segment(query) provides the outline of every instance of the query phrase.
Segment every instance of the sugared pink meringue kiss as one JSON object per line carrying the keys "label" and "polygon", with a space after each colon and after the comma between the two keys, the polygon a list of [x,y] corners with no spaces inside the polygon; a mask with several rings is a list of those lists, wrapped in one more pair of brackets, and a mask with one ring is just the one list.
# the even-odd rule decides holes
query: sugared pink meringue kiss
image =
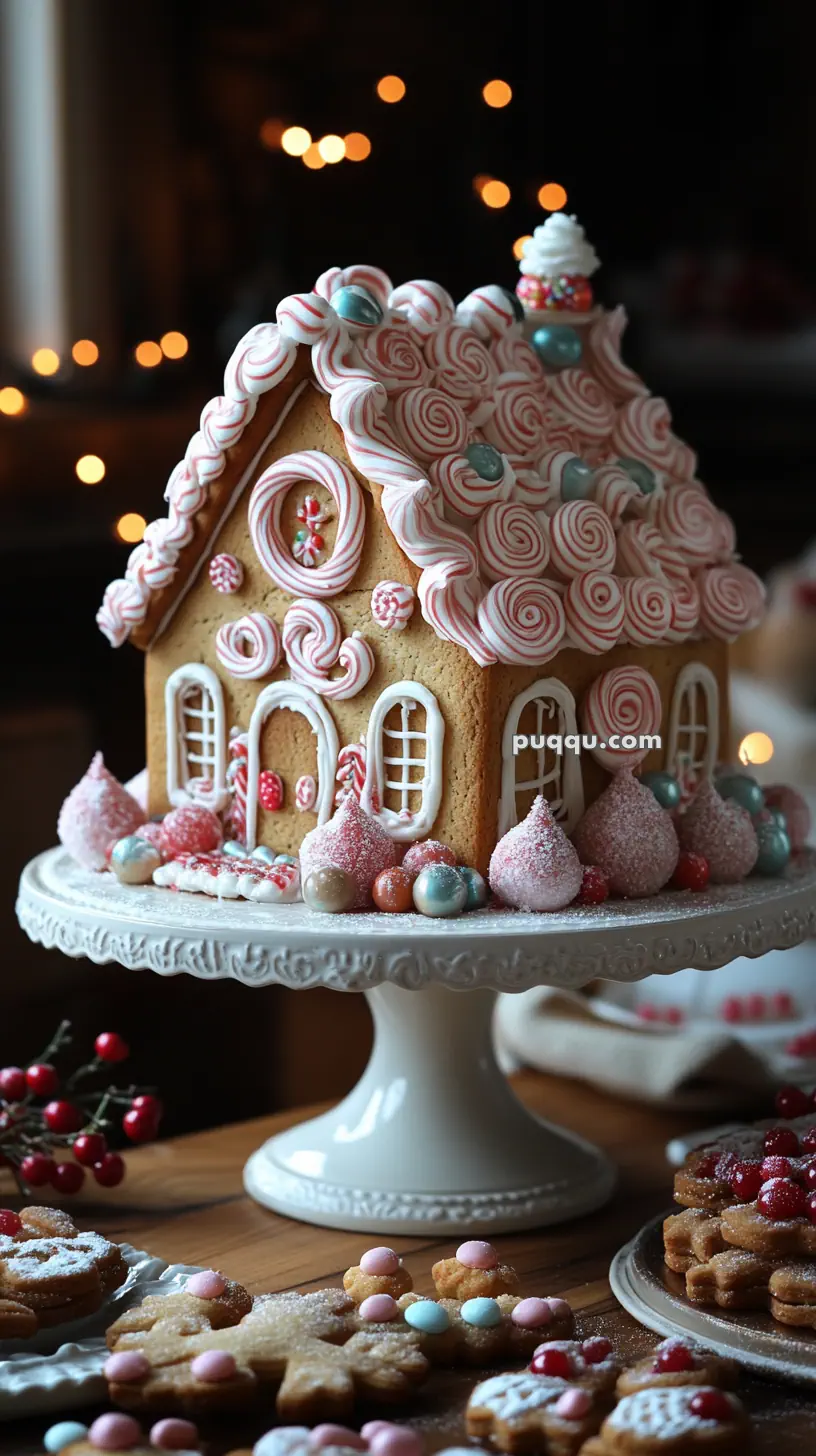
{"label": "sugared pink meringue kiss", "polygon": [[491,889],[506,904],[514,908],[531,911],[554,911],[565,907],[575,898],[581,886],[582,870],[576,850],[554,818],[545,798],[539,794],[524,821],[507,832],[496,846],[491,857],[488,874]]}

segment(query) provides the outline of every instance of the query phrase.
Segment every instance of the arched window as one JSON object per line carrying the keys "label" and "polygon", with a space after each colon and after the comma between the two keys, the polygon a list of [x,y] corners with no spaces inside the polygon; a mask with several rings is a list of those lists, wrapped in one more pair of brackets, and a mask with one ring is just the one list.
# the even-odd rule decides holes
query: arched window
{"label": "arched window", "polygon": [[318,824],[324,824],[332,812],[339,741],[334,721],[325,704],[311,688],[291,679],[269,684],[258,696],[248,730],[248,756],[246,822],[246,842],[249,850],[255,847],[262,729],[268,717],[275,709],[284,708],[303,715],[308,722],[316,739],[318,792],[315,807]]}
{"label": "arched window", "polygon": [[[580,761],[577,754],[566,749],[560,754],[543,744],[547,736],[558,735],[562,738],[577,733],[575,703],[572,693],[559,680],[550,678],[537,681],[515,698],[506,715],[502,743],[502,775],[498,830],[500,837],[525,817],[535,797],[543,793],[548,800],[553,814],[568,834],[574,829],[584,810],[584,797]],[[521,735],[535,741],[515,753],[515,741]]]}
{"label": "arched window", "polygon": [[191,663],[176,669],[166,680],[165,691],[167,797],[173,806],[196,803],[218,812],[230,799],[226,781],[226,740],[224,707],[221,683],[213,670],[203,664]]}
{"label": "arched window", "polygon": [[719,738],[719,691],[716,677],[708,666],[699,662],[690,662],[682,668],[675,683],[670,712],[665,768],[677,777],[681,787],[683,801],[688,800],[701,779],[711,777],[717,758]]}
{"label": "arched window", "polygon": [[387,687],[374,704],[369,720],[366,744],[366,778],[361,799],[361,807],[379,819],[392,838],[399,841],[415,840],[429,833],[438,813],[442,792],[444,722],[435,696],[418,682],[402,681]]}

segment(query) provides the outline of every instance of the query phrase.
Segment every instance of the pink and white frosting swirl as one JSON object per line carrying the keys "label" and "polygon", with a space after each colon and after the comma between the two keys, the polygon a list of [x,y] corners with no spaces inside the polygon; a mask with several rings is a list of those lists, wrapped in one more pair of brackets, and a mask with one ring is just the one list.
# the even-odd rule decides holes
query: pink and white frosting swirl
{"label": "pink and white frosting swirl", "polygon": [[584,446],[576,430],[571,426],[554,410],[548,405],[545,417],[544,444],[545,450],[557,450],[564,451],[573,456],[581,456]]}
{"label": "pink and white frosting swirl", "polygon": [[627,324],[627,316],[624,307],[620,305],[611,311],[603,310],[590,327],[587,340],[589,361],[594,375],[615,404],[622,404],[632,397],[645,396],[649,394],[648,388],[635,371],[624,363],[621,356],[621,339]]}
{"label": "pink and white frosting swirl", "polygon": [[662,718],[662,704],[659,689],[653,677],[643,667],[631,665],[608,670],[594,680],[581,706],[581,719],[584,732],[598,736],[599,743],[591,751],[596,760],[611,772],[624,767],[633,767],[642,761],[648,752],[648,748],[613,749],[605,746],[610,737],[653,735],[659,732]]}
{"label": "pink and white frosting swirl", "polygon": [[344,269],[337,267],[330,268],[320,275],[315,284],[314,292],[330,302],[334,295],[340,288],[356,286],[365,288],[371,293],[383,310],[387,308],[393,285],[387,274],[378,268],[368,265],[353,265]]}
{"label": "pink and white frosting swirl", "polygon": [[444,456],[432,462],[428,468],[429,479],[438,489],[451,513],[465,519],[475,519],[486,506],[507,498],[514,486],[516,476],[506,459],[503,475],[496,481],[490,481],[479,475],[464,455],[456,453]]}
{"label": "pink and white frosting swirl", "polygon": [[679,552],[669,546],[661,532],[645,520],[626,521],[617,534],[617,570],[621,576],[648,576],[668,581],[689,576],[689,569]]}
{"label": "pink and white frosting swirl", "polygon": [[560,489],[557,485],[544,479],[537,469],[517,468],[515,472],[515,481],[510,497],[550,517],[561,503]]}
{"label": "pink and white frosting swirl", "polygon": [[[355,696],[370,678],[375,666],[373,651],[358,631],[344,639],[336,613],[323,601],[297,600],[286,612],[282,633],[283,648],[292,678],[307,685],[322,696],[334,700],[344,700]],[[346,670],[343,677],[330,680],[329,673],[337,664]]]}
{"label": "pink and white frosting swirl", "polygon": [[648,396],[631,399],[619,409],[612,436],[612,445],[618,455],[643,461],[655,471],[662,472],[674,479],[685,480],[693,475],[696,462],[693,452],[672,433],[669,405],[659,397]]}
{"label": "pink and white frosting swirl", "polygon": [[505,333],[493,341],[491,352],[497,371],[501,374],[513,374],[527,379],[540,389],[543,394],[547,392],[547,378],[543,370],[541,362],[533,347],[528,341],[513,333]]}
{"label": "pink and white frosting swirl", "polygon": [[697,580],[700,596],[700,627],[705,634],[727,641],[733,641],[743,633],[759,625],[764,615],[765,603],[765,589],[761,581],[749,568],[737,563],[710,567],[699,574]]}
{"label": "pink and white frosting swirl", "polygon": [[606,512],[615,530],[619,529],[628,510],[634,509],[643,501],[645,510],[648,498],[642,495],[639,488],[628,474],[617,464],[612,463],[601,466],[596,472],[593,484],[593,500]]}
{"label": "pink and white frosting swirl", "polygon": [[388,301],[391,309],[404,316],[420,335],[428,336],[444,324],[453,322],[455,310],[453,299],[442,286],[429,280],[419,279],[403,284],[392,291]]}
{"label": "pink and white frosting swirl", "polygon": [[540,455],[543,447],[547,408],[544,397],[530,381],[513,376],[500,376],[494,395],[495,410],[482,426],[485,437],[501,451],[531,463]]}
{"label": "pink and white frosting swirl", "polygon": [[672,594],[670,588],[665,582],[652,577],[627,577],[621,578],[625,611],[622,638],[627,642],[637,646],[647,646],[666,641],[672,618]]}
{"label": "pink and white frosting swirl", "polygon": [[615,410],[607,395],[593,376],[581,368],[569,368],[551,376],[548,381],[548,392],[550,403],[585,442],[601,445],[607,442],[615,425]]}
{"label": "pink and white frosting swirl", "polygon": [[666,633],[666,641],[673,643],[679,643],[687,640],[696,632],[700,614],[700,596],[696,583],[689,575],[685,578],[674,578],[670,584],[672,603],[671,621]]}
{"label": "pink and white frosting swirl", "polygon": [[468,421],[461,408],[447,395],[440,390],[424,387],[410,388],[396,396],[391,406],[391,417],[400,438],[416,460],[426,463],[448,454],[462,454],[468,440]]}
{"label": "pink and white frosting swirl", "polygon": [[564,636],[565,628],[564,609],[560,598],[553,588],[539,579],[517,577],[501,581],[492,586],[479,605],[478,618],[483,633],[499,662],[537,667],[555,655]]}
{"label": "pink and white frosting swirl", "polygon": [[216,634],[215,647],[217,659],[232,677],[242,680],[258,680],[271,674],[281,661],[281,635],[276,623],[263,612],[252,612],[233,622],[222,625]]}
{"label": "pink and white frosting swirl", "polygon": [[477,522],[474,536],[479,552],[483,576],[492,582],[512,577],[536,577],[542,574],[549,558],[549,545],[546,533],[536,516],[525,505],[514,502],[500,502],[488,506]]}
{"label": "pink and white frosting swirl", "polygon": [[211,584],[219,593],[228,595],[237,592],[243,583],[244,575],[242,563],[233,555],[229,553],[220,553],[212,557],[208,565],[208,574]]}
{"label": "pink and white frosting swirl", "polygon": [[572,449],[548,448],[538,461],[536,468],[539,475],[547,484],[552,489],[553,495],[558,497],[560,502],[565,470],[578,458]]}
{"label": "pink and white frosting swirl", "polygon": [[593,569],[610,573],[614,568],[616,552],[615,535],[608,518],[595,503],[585,500],[565,502],[558,507],[550,521],[550,554],[552,566],[567,580]]}
{"label": "pink and white frosting swirl", "polygon": [[371,597],[371,607],[372,615],[379,626],[386,630],[403,631],[413,614],[415,603],[415,592],[410,585],[388,580],[382,580],[374,587]]}
{"label": "pink and white frosting swirl", "polygon": [[364,368],[370,371],[383,385],[390,395],[412,387],[431,384],[431,372],[414,331],[403,323],[392,324],[382,324],[361,335],[356,341],[357,354]]}
{"label": "pink and white frosting swirl", "polygon": [[510,331],[520,336],[521,329],[508,291],[498,285],[486,285],[471,292],[456,308],[456,321],[465,327],[470,328],[484,341],[497,339]]}
{"label": "pink and white frosting swirl", "polygon": [[686,563],[693,567],[714,563],[721,554],[724,538],[724,532],[721,514],[704,492],[687,484],[670,485],[650,506],[649,516],[669,546],[675,549]]}
{"label": "pink and white frosting swirl", "polygon": [[[319,451],[305,450],[282,457],[263,472],[253,488],[249,502],[248,523],[253,545],[264,570],[282,590],[293,595],[303,592],[318,598],[335,596],[349,585],[359,565],[364,539],[365,509],[362,492],[351,470],[340,461]],[[291,487],[308,480],[322,486],[331,494],[337,508],[337,530],[332,555],[319,566],[307,569],[294,560],[281,528],[281,516],[284,499]]]}
{"label": "pink and white frosting swirl", "polygon": [[621,586],[616,577],[605,572],[592,570],[574,577],[569,583],[564,596],[564,607],[567,637],[570,643],[588,653],[605,653],[618,642],[624,619],[624,601]]}
{"label": "pink and white frosting swirl", "polygon": [[429,366],[435,373],[435,387],[455,400],[470,417],[483,415],[487,404],[491,410],[490,398],[499,374],[489,352],[473,331],[453,322],[432,331],[425,340],[425,356]]}

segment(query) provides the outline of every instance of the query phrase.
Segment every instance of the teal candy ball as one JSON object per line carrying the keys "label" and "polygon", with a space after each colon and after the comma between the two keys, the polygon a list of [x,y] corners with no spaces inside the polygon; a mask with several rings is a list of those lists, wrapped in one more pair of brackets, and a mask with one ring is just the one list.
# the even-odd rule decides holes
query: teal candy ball
{"label": "teal candy ball", "polygon": [[360,285],[347,285],[337,290],[330,300],[332,308],[341,318],[350,323],[371,326],[379,324],[383,317],[383,310],[371,292]]}
{"label": "teal candy ball", "polygon": [[466,1301],[462,1304],[460,1313],[463,1321],[472,1326],[480,1328],[491,1328],[499,1325],[502,1321],[501,1309],[495,1299],[483,1297],[478,1297]]}
{"label": "teal candy ball", "polygon": [[443,1307],[431,1299],[421,1299],[405,1307],[404,1314],[405,1321],[409,1326],[424,1333],[433,1334],[443,1333],[449,1328],[450,1322],[448,1314]]}
{"label": "teal candy ball", "polygon": [[766,807],[765,812],[770,815],[771,819],[776,825],[786,833],[788,832],[787,818],[784,812],[779,808],[774,806]]}
{"label": "teal candy ball", "polygon": [[240,842],[233,840],[228,840],[223,843],[222,848],[222,852],[233,857],[245,857],[247,853],[246,848]]}
{"label": "teal candy ball", "polygon": [[512,290],[501,287],[501,291],[506,297],[512,308],[516,322],[522,322],[525,316],[522,302]]}
{"label": "teal candy ball", "polygon": [[754,869],[756,873],[772,876],[781,873],[789,861],[791,850],[790,840],[786,832],[772,821],[765,821],[755,825],[759,849],[759,854]]}
{"label": "teal candy ball", "polygon": [[468,889],[465,880],[457,869],[444,863],[434,862],[423,867],[413,884],[413,898],[416,909],[426,916],[435,917],[449,917],[461,914],[467,905]]}
{"label": "teal candy ball", "polygon": [[580,457],[576,456],[567,462],[562,471],[561,486],[561,497],[564,502],[588,498],[591,493],[594,481],[594,470]]}
{"label": "teal candy ball", "polygon": [[483,907],[487,903],[488,893],[488,887],[482,876],[474,867],[458,866],[458,872],[464,880],[467,888],[467,898],[465,906],[466,911]]}
{"label": "teal candy ball", "polygon": [[762,789],[755,779],[736,773],[721,776],[715,779],[715,787],[722,798],[734,800],[752,816],[758,814],[764,808],[764,797]]}
{"label": "teal candy ball", "polygon": [[259,845],[251,852],[251,858],[270,865],[274,863],[276,859],[276,852],[268,847],[263,845]]}
{"label": "teal candy ball", "polygon": [[161,865],[162,861],[159,851],[147,841],[135,835],[131,835],[119,840],[111,851],[110,860],[110,868],[121,883],[135,885],[147,884],[152,880],[153,872]]}
{"label": "teal candy ball", "polygon": [[681,793],[679,783],[673,775],[664,771],[654,771],[643,774],[640,779],[641,785],[650,789],[658,802],[664,809],[669,810],[676,809],[680,805]]}
{"label": "teal candy ball", "polygon": [[49,1428],[44,1437],[43,1442],[46,1453],[60,1453],[69,1445],[86,1439],[88,1432],[88,1427],[78,1422],[72,1421],[62,1421]]}
{"label": "teal candy ball", "polygon": [[466,446],[465,452],[466,458],[479,477],[490,482],[498,482],[504,474],[504,461],[499,451],[492,445],[480,442],[474,442]]}
{"label": "teal candy ball", "polygon": [[285,853],[275,854],[274,863],[278,864],[283,863],[293,866],[298,866],[298,860],[295,856]]}
{"label": "teal candy ball", "polygon": [[573,328],[563,325],[546,325],[537,329],[532,336],[532,345],[541,361],[548,369],[559,370],[578,365],[582,356],[582,343],[579,333]]}
{"label": "teal candy ball", "polygon": [[621,457],[617,462],[646,496],[653,493],[656,487],[656,476],[649,466],[644,462],[632,457]]}

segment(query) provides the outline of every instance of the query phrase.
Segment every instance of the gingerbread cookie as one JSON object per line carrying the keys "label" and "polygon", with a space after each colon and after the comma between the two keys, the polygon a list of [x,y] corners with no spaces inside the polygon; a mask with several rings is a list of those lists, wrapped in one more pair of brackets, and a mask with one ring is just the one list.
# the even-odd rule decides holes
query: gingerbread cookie
{"label": "gingerbread cookie", "polygon": [[413,1289],[413,1283],[410,1275],[404,1267],[400,1258],[391,1248],[379,1246],[367,1250],[362,1256],[359,1265],[348,1268],[343,1278],[343,1287],[357,1305],[362,1305],[366,1299],[380,1295],[387,1295],[396,1300]]}
{"label": "gingerbread cookie", "polygon": [[812,1222],[807,1198],[802,1187],[788,1178],[774,1178],[764,1184],[756,1202],[727,1208],[723,1211],[721,1227],[724,1240],[734,1247],[778,1260],[798,1256],[816,1256],[816,1223]]}
{"label": "gingerbread cookie", "polygon": [[530,1364],[530,1371],[536,1375],[560,1378],[590,1390],[601,1399],[609,1402],[615,1389],[622,1363],[609,1340],[599,1336],[582,1341],[572,1340],[551,1340],[537,1346]]}
{"label": "gingerbread cookie", "polygon": [[704,1306],[716,1305],[724,1309],[744,1310],[766,1308],[769,1300],[768,1285],[774,1266],[772,1262],[756,1254],[731,1248],[714,1255],[711,1259],[688,1270],[686,1274],[686,1295],[693,1304]]}
{"label": "gingerbread cookie", "polygon": [[[813,1154],[816,1150],[816,1112],[781,1124],[766,1121],[752,1126],[737,1127],[713,1143],[692,1151],[674,1177],[674,1200],[683,1206],[718,1212],[738,1200],[748,1201],[756,1196],[762,1181],[780,1172],[804,1184]],[[780,1158],[783,1165],[772,1166]]]}
{"label": "gingerbread cookie", "polygon": [[522,1361],[530,1358],[545,1334],[564,1339],[573,1333],[574,1317],[569,1304],[563,1299],[520,1298],[508,1295],[474,1297],[463,1302],[450,1299],[425,1299],[411,1292],[397,1301],[392,1312],[378,1303],[388,1296],[378,1296],[358,1308],[358,1317],[363,1328],[366,1315],[371,1319],[399,1318],[401,1325],[415,1331],[419,1337],[420,1348],[431,1364],[438,1365],[464,1364],[479,1367],[491,1366],[506,1359]]}
{"label": "gingerbread cookie", "polygon": [[643,1389],[658,1387],[709,1386],[730,1390],[737,1385],[739,1367],[734,1360],[717,1356],[689,1342],[674,1338],[668,1338],[660,1343],[654,1351],[624,1371],[618,1379],[616,1389],[619,1397],[625,1397]]}
{"label": "gingerbread cookie", "polygon": [[686,1208],[681,1213],[668,1216],[663,1224],[664,1258],[667,1265],[673,1272],[684,1274],[695,1265],[706,1261],[726,1247],[722,1235],[720,1217],[707,1210],[696,1208]]}
{"label": "gingerbread cookie", "polygon": [[769,1309],[774,1319],[788,1326],[816,1329],[816,1264],[797,1261],[774,1269],[768,1283]]}
{"label": "gingerbread cookie", "polygon": [[81,1234],[67,1214],[47,1208],[32,1207],[23,1209],[18,1216],[6,1211],[5,1227],[16,1226],[13,1231],[0,1235],[0,1338],[27,1338],[40,1330],[85,1317],[99,1309],[108,1295],[125,1281],[128,1270],[119,1246],[94,1233]]}
{"label": "gingerbread cookie", "polygon": [[482,1440],[490,1439],[497,1448],[514,1456],[518,1453],[535,1452],[540,1456],[577,1456],[587,1438],[598,1430],[607,1405],[589,1390],[562,1379],[526,1373],[494,1376],[480,1384],[471,1393],[466,1412],[466,1425],[469,1436]]}
{"label": "gingerbread cookie", "polygon": [[61,1453],[65,1456],[99,1456],[100,1452],[121,1452],[133,1456],[156,1456],[156,1452],[171,1451],[187,1456],[200,1451],[199,1433],[193,1424],[185,1420],[167,1419],[157,1422],[146,1437],[136,1421],[131,1416],[121,1413],[106,1413],[94,1421],[90,1428],[71,1420],[59,1422],[48,1430],[44,1438],[44,1445],[46,1453]]}
{"label": "gingerbread cookie", "polygon": [[501,1294],[517,1294],[520,1284],[517,1272],[510,1266],[502,1263],[492,1244],[479,1240],[468,1240],[459,1246],[454,1257],[436,1262],[431,1271],[434,1284],[440,1297],[464,1302],[478,1297],[495,1298]]}
{"label": "gingerbread cookie", "polygon": [[604,1422],[600,1434],[586,1444],[580,1456],[699,1456],[733,1456],[744,1451],[749,1428],[747,1415],[736,1397],[713,1387],[686,1387],[645,1388],[622,1399]]}

